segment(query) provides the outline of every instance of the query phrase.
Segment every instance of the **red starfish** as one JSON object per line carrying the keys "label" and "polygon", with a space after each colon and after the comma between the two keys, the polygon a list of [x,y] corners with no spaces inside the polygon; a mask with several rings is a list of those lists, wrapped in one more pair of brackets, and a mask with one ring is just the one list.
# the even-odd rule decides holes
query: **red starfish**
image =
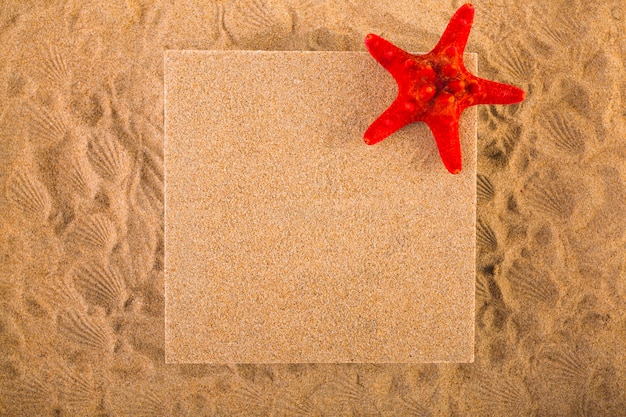
{"label": "red starfish", "polygon": [[365,43],[371,55],[386,69],[392,74],[398,85],[399,90],[397,98],[385,112],[369,126],[364,135],[365,143],[372,145],[381,141],[407,124],[420,121],[426,122],[432,131],[437,144],[442,161],[449,172],[456,174],[461,171],[462,161],[458,128],[459,118],[464,109],[470,106],[480,104],[510,104],[523,101],[526,93],[517,87],[482,79],[468,72],[463,64],[463,55],[474,17],[474,6],[466,3],[455,13],[438,43],[432,51],[424,55],[413,55],[395,46],[377,35],[369,34],[365,39]]}

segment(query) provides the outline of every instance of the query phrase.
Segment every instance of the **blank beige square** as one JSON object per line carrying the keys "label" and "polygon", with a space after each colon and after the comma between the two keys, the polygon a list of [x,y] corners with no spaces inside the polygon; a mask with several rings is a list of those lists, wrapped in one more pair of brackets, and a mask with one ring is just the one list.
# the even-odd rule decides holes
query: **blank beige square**
{"label": "blank beige square", "polygon": [[[393,78],[364,52],[167,51],[165,55],[165,109],[166,361],[171,363],[434,362],[443,361],[466,362],[473,360],[474,324],[476,131],[476,110],[468,109],[460,120],[464,167],[462,174],[453,177],[443,167],[430,131],[422,122],[404,128],[380,144],[367,147],[361,137],[367,127],[393,100],[397,91]],[[476,55],[467,54],[467,68],[476,73]]]}

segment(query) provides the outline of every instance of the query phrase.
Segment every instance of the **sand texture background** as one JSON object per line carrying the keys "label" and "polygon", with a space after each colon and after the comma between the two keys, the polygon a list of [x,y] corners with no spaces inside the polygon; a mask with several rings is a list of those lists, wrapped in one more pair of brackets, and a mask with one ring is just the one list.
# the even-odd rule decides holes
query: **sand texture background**
{"label": "sand texture background", "polygon": [[519,106],[480,106],[478,113],[478,193],[475,363],[435,365],[164,365],[163,231],[163,50],[184,48],[239,49],[363,50],[362,38],[371,30],[410,50],[430,50],[460,2],[408,1],[294,1],[263,0],[174,2],[139,0],[77,1],[2,0],[0,12],[0,415],[13,416],[512,416],[626,416],[626,235],[626,42],[624,1],[477,1],[475,24],[466,51],[479,53],[479,73],[484,77],[522,86],[529,95]]}

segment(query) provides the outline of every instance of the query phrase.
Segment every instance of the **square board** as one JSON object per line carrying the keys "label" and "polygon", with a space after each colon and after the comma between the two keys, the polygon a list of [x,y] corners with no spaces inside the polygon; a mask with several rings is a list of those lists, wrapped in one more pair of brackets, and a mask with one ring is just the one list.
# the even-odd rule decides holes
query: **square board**
{"label": "square board", "polygon": [[[366,128],[393,100],[398,90],[392,77],[365,52],[166,51],[165,56],[165,173],[166,362],[172,363],[213,363],[472,362],[474,345],[475,218],[476,212],[476,110],[465,110],[460,125],[464,168],[460,175],[449,175],[441,162],[431,132],[423,122],[407,126],[376,146],[365,145],[361,137]],[[476,74],[476,54],[465,54],[467,68]]]}

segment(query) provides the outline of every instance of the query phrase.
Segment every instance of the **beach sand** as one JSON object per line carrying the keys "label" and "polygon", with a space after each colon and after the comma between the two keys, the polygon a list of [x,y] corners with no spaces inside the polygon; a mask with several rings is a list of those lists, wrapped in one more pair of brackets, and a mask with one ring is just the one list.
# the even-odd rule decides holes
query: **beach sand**
{"label": "beach sand", "polygon": [[5,0],[0,7],[0,278],[0,415],[223,416],[239,415],[404,416],[621,416],[626,415],[626,78],[625,5],[621,2],[519,2],[477,1],[475,22],[466,51],[477,53],[480,76],[520,86],[528,92],[524,103],[513,106],[478,107],[477,245],[475,362],[470,364],[264,364],[165,365],[163,191],[163,54],[166,49],[237,49],[363,51],[364,36],[372,31],[411,51],[428,51],[436,42],[460,2],[255,0],[226,2],[130,1],[67,1]]}

